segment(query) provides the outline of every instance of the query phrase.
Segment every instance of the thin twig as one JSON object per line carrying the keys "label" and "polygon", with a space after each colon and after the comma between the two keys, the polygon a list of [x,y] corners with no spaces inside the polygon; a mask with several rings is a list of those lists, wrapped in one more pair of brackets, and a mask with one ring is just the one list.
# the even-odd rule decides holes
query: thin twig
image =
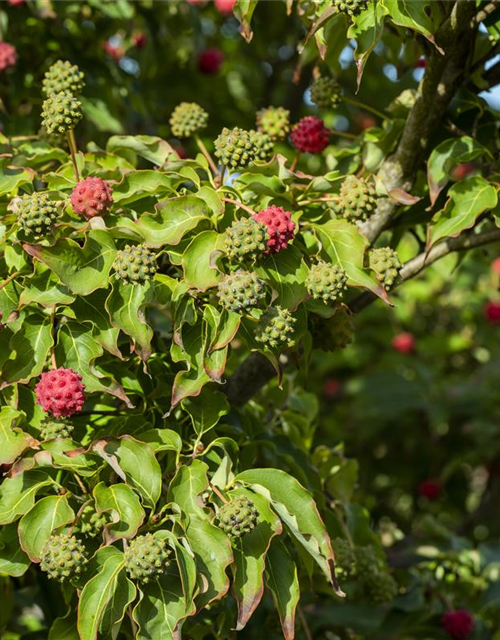
{"label": "thin twig", "polygon": [[70,152],[74,169],[77,182],[81,181],[80,180],[76,157],[77,153],[77,149],[76,142],[73,128],[67,132],[67,139]]}
{"label": "thin twig", "polygon": [[230,198],[222,198],[223,202],[229,203],[234,205],[246,211],[252,215],[256,215],[256,212],[246,205],[238,201],[234,200]]}
{"label": "thin twig", "polygon": [[349,104],[356,106],[362,109],[370,112],[382,119],[386,119],[387,117],[385,114],[375,108],[365,104],[360,101],[344,96],[343,100]]}
{"label": "thin twig", "polygon": [[7,278],[0,284],[0,290],[7,286],[15,277],[21,273],[22,272],[18,271],[12,274]]}
{"label": "thin twig", "polygon": [[300,153],[298,150],[294,157],[290,166],[290,171],[293,172],[295,171],[297,165],[301,154]]}
{"label": "thin twig", "polygon": [[221,500],[224,504],[228,504],[228,501],[214,484],[210,484],[211,488]]}
{"label": "thin twig", "polygon": [[195,135],[195,141],[199,149],[204,156],[207,160],[212,171],[215,177],[220,175],[219,170],[212,157],[201,139],[199,135]]}

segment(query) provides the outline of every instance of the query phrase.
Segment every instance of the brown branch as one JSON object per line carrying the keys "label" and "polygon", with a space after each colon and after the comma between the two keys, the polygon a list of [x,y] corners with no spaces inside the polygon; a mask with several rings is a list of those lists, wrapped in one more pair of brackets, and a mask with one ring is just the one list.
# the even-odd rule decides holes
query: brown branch
{"label": "brown branch", "polygon": [[228,380],[223,389],[227,396],[231,406],[240,407],[245,404],[264,386],[276,375],[276,371],[268,359],[259,353],[253,352],[247,358]]}

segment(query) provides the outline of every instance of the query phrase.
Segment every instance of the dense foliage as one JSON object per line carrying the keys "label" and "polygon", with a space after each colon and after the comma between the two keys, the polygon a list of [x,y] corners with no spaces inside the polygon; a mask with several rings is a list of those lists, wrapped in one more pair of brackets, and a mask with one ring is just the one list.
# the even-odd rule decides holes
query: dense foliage
{"label": "dense foliage", "polygon": [[0,10],[0,275],[0,569],[2,638],[47,640],[215,640],[263,637],[308,640],[462,640],[500,640],[500,529],[496,515],[500,488],[496,391],[500,377],[500,353],[494,342],[500,321],[498,243],[498,114],[479,94],[500,80],[497,58],[500,16],[498,2],[394,0],[158,2],[9,0]]}

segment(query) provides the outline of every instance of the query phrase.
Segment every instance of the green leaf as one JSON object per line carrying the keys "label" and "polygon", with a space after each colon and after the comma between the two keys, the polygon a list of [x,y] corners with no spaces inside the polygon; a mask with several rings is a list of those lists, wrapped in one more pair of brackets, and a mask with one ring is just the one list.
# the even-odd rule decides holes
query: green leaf
{"label": "green leaf", "polygon": [[276,304],[293,310],[304,300],[308,297],[305,285],[305,280],[307,276],[307,267],[303,262],[299,250],[293,246],[289,246],[286,250],[276,254],[272,254],[265,260],[263,264],[255,269],[257,273],[268,280],[271,287],[276,291],[277,295]]}
{"label": "green leaf", "polygon": [[182,182],[178,175],[173,176],[153,170],[141,170],[139,171],[132,171],[125,174],[121,182],[117,185],[113,185],[113,202],[123,205],[130,204],[139,200],[150,194],[157,196],[173,193],[177,182]]}
{"label": "green leaf", "polygon": [[93,338],[105,349],[117,357],[123,359],[117,344],[119,335],[119,329],[110,325],[110,319],[105,307],[106,299],[108,295],[108,291],[104,289],[100,289],[87,296],[83,297],[79,296],[75,298],[70,308],[74,318],[80,323],[84,322],[89,323],[93,326]]}
{"label": "green leaf", "polygon": [[52,307],[56,305],[71,304],[74,302],[75,298],[66,287],[58,282],[57,277],[47,268],[41,273],[37,273],[25,281],[25,287],[20,296],[19,303],[21,306],[25,306],[36,303],[48,308]]}
{"label": "green leaf", "polygon": [[243,472],[236,476],[235,483],[242,482],[249,484],[255,492],[259,493],[271,500],[273,508],[287,525],[290,532],[314,559],[320,567],[329,581],[335,585],[335,579],[333,571],[334,556],[329,535],[317,509],[315,502],[311,494],[293,477],[279,469],[252,469]]}
{"label": "green leaf", "polygon": [[452,170],[459,164],[470,161],[484,154],[489,154],[489,151],[482,145],[469,136],[463,136],[460,138],[453,138],[445,141],[440,144],[431,152],[427,165],[427,177],[429,188],[429,194],[432,206],[434,204],[438,196],[449,180]]}
{"label": "green leaf", "polygon": [[151,342],[153,335],[153,329],[145,322],[144,306],[153,300],[154,287],[151,282],[141,285],[127,284],[125,285],[115,282],[106,303],[106,307],[111,318],[112,325],[132,338],[133,350],[137,352],[143,361],[147,360],[151,354]]}
{"label": "green leaf", "polygon": [[198,459],[194,459],[191,465],[181,465],[171,483],[169,489],[169,498],[173,501],[181,508],[182,512],[190,516],[197,516],[201,518],[205,518],[206,514],[203,506],[203,502],[199,496],[207,490],[208,486],[208,478],[207,476],[208,468],[207,464]]}
{"label": "green leaf", "polygon": [[384,20],[387,13],[387,9],[382,2],[372,2],[368,4],[368,8],[357,16],[353,18],[353,23],[348,30],[347,37],[356,41],[355,57],[355,61],[357,69],[357,86],[359,88],[365,66],[369,56],[382,37],[384,26]]}
{"label": "green leaf", "polygon": [[18,331],[12,337],[9,344],[11,352],[10,357],[5,363],[1,376],[3,385],[19,382],[25,383],[40,375],[43,370],[48,355],[53,344],[52,327],[51,319],[37,314],[33,314],[26,317]]}
{"label": "green leaf", "polygon": [[223,276],[212,264],[212,255],[214,251],[223,249],[222,236],[211,230],[201,232],[195,237],[189,245],[183,255],[182,260],[182,264],[184,272],[184,280],[190,287],[203,291],[216,286]]}
{"label": "green leaf", "polygon": [[124,558],[121,552],[113,548],[106,548],[98,551],[97,555],[103,552],[108,556],[103,565],[96,575],[87,582],[81,593],[78,612],[78,620],[77,627],[81,640],[97,640],[98,636],[102,637],[112,629],[118,627],[126,612],[128,605],[136,598],[136,589],[134,585],[127,577],[124,564]]}
{"label": "green leaf", "polygon": [[183,329],[182,336],[182,350],[177,344],[172,346],[172,359],[176,362],[181,360],[187,363],[188,368],[177,373],[174,380],[171,403],[173,407],[186,397],[197,396],[201,391],[204,385],[213,380],[206,372],[204,368],[204,355],[203,348],[204,340],[202,323],[198,322],[195,326],[191,326],[187,329]]}
{"label": "green leaf", "polygon": [[221,417],[229,413],[230,407],[225,395],[211,387],[206,387],[199,396],[185,399],[182,404],[183,409],[187,411],[191,417],[195,432],[199,435],[204,434],[217,425]]}
{"label": "green leaf", "polygon": [[76,456],[72,455],[73,451],[78,448],[78,444],[69,438],[63,439],[60,438],[44,442],[41,446],[43,450],[49,452],[52,460],[52,466],[56,469],[64,469],[73,471],[82,476],[92,476],[97,470],[97,464],[95,459],[89,455],[81,454]]}
{"label": "green leaf", "polygon": [[0,164],[0,196],[10,195],[22,186],[33,183],[36,173],[31,168],[11,167],[13,166],[7,167],[7,158],[3,158]]}
{"label": "green leaf", "polygon": [[235,572],[233,583],[233,592],[238,604],[238,617],[236,630],[238,631],[244,628],[262,598],[264,587],[264,573],[266,562],[266,555],[273,537],[282,533],[282,525],[280,520],[271,509],[269,503],[264,497],[239,487],[229,495],[244,495],[254,503],[259,513],[258,524],[252,532],[242,537],[241,544],[234,550]]}
{"label": "green leaf", "polygon": [[20,577],[26,572],[30,565],[31,561],[19,545],[19,540],[17,532],[17,523],[11,523],[0,528],[0,574],[8,575],[14,577]]}
{"label": "green leaf", "polygon": [[15,476],[5,478],[0,485],[0,525],[7,524],[15,521],[18,517],[24,515],[33,506],[37,492],[44,487],[53,484],[53,480],[44,472],[36,470],[30,470]]}
{"label": "green leaf", "polygon": [[122,538],[127,539],[133,538],[144,521],[145,513],[140,503],[138,496],[128,485],[122,484],[115,484],[107,487],[104,482],[100,482],[94,489],[93,494],[95,498],[98,511],[111,513],[112,522],[105,525],[104,530],[104,537],[106,544],[111,544],[117,540]]}
{"label": "green leaf", "polygon": [[108,232],[100,229],[91,229],[83,249],[76,241],[69,239],[61,239],[51,246],[23,244],[26,252],[46,264],[73,293],[84,296],[108,285],[110,271],[116,255],[116,251],[112,237]]}
{"label": "green leaf", "polygon": [[116,456],[120,467],[126,475],[127,481],[141,496],[147,507],[154,508],[161,494],[162,473],[160,466],[156,459],[152,450],[148,445],[129,436],[124,436],[117,440],[109,441],[105,448],[106,452]]}
{"label": "green leaf", "polygon": [[444,208],[435,215],[431,226],[428,231],[428,248],[443,238],[454,237],[458,236],[461,232],[474,226],[475,222],[482,213],[495,207],[498,201],[497,189],[480,176],[473,176],[458,182],[449,189],[448,193],[449,199]]}
{"label": "green leaf", "polygon": [[286,547],[280,539],[274,539],[268,552],[267,559],[266,578],[266,584],[271,591],[280,619],[285,640],[293,640],[295,633],[295,611],[300,598],[300,591],[296,565],[291,558]]}
{"label": "green leaf", "polygon": [[99,131],[104,131],[114,133],[120,133],[123,131],[123,127],[120,121],[111,114],[108,104],[105,101],[94,97],[95,98],[90,99],[80,96],[79,99],[82,104],[82,110],[86,119],[94,124]]}
{"label": "green leaf", "polygon": [[64,617],[56,618],[49,631],[48,640],[80,640],[80,638],[76,626],[76,613],[70,610],[69,614]]}
{"label": "green leaf", "polygon": [[124,153],[127,158],[130,154],[139,156],[158,166],[162,166],[171,154],[177,160],[177,154],[170,145],[164,140],[155,136],[140,135],[138,136],[112,136],[107,143],[107,151],[120,155]]}
{"label": "green leaf", "polygon": [[321,225],[314,225],[324,250],[333,263],[338,264],[347,273],[349,286],[358,287],[370,290],[379,297],[387,301],[387,295],[383,287],[363,268],[364,260],[364,255],[369,242],[362,236],[357,227],[344,220],[331,220]]}
{"label": "green leaf", "polygon": [[11,464],[20,456],[23,451],[36,443],[33,437],[17,428],[24,417],[22,413],[8,406],[5,406],[0,409],[0,440],[1,444],[0,451],[0,464]]}
{"label": "green leaf", "polygon": [[158,248],[168,245],[178,245],[185,234],[194,229],[202,223],[207,227],[210,223],[210,211],[204,201],[194,196],[189,195],[166,199],[159,202],[155,207],[155,215],[147,214],[142,215],[136,223],[136,228],[142,235],[147,246],[151,248]]}
{"label": "green leaf", "polygon": [[75,513],[68,503],[68,498],[66,494],[61,496],[47,496],[38,501],[21,519],[19,525],[19,538],[22,549],[25,551],[32,561],[39,562],[43,548],[53,531],[73,521],[75,517]]}
{"label": "green leaf", "polygon": [[384,0],[383,3],[387,9],[392,20],[396,24],[420,33],[434,45],[443,56],[446,53],[435,43],[434,34],[437,28],[432,19],[432,14],[429,13],[430,2],[421,0]]}
{"label": "green leaf", "polygon": [[78,372],[82,377],[87,392],[102,392],[111,394],[123,400],[129,408],[133,406],[121,386],[112,379],[97,371],[93,364],[95,360],[103,354],[103,350],[93,337],[92,329],[73,322],[68,322],[60,327],[58,334],[58,344],[56,348],[56,357],[58,362],[64,362],[66,366]]}
{"label": "green leaf", "polygon": [[171,450],[180,453],[183,445],[181,437],[174,431],[170,429],[151,429],[147,431],[140,433],[140,440],[149,444],[155,452],[159,452],[167,450]]}

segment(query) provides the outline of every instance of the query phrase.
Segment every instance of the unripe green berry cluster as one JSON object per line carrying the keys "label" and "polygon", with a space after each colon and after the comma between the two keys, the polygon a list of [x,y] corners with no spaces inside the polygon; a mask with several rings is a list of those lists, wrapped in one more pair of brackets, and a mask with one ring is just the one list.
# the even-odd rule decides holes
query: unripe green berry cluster
{"label": "unripe green berry cluster", "polygon": [[341,103],[341,87],[335,79],[328,77],[319,77],[311,84],[310,93],[312,102],[321,108],[328,109],[334,109]]}
{"label": "unripe green berry cluster", "polygon": [[101,534],[105,525],[110,521],[106,513],[99,513],[96,509],[95,504],[91,503],[86,505],[80,514],[78,525],[75,530],[87,537],[93,538]]}
{"label": "unripe green berry cluster", "polygon": [[337,538],[332,541],[335,557],[335,567],[336,575],[340,578],[348,578],[354,576],[357,568],[355,550],[349,542],[341,538]]}
{"label": "unripe green berry cluster", "polygon": [[26,234],[32,236],[36,239],[46,235],[51,231],[54,221],[60,216],[60,210],[57,203],[53,201],[47,193],[36,192],[30,195],[25,194],[19,199],[13,200],[13,208],[16,212],[18,219]]}
{"label": "unripe green berry cluster", "polygon": [[396,251],[389,247],[381,247],[371,251],[369,255],[369,264],[371,269],[375,272],[377,280],[388,290],[394,285],[399,276],[399,272],[402,266],[400,259]]}
{"label": "unripe green berry cluster", "polygon": [[336,210],[340,212],[345,218],[352,222],[363,221],[369,218],[375,211],[378,201],[375,185],[370,181],[351,175],[345,178],[340,188],[340,198]]}
{"label": "unripe green berry cluster", "polygon": [[69,438],[74,430],[74,426],[70,423],[62,419],[45,419],[40,428],[40,436],[42,441],[55,439],[58,438]]}
{"label": "unripe green berry cluster", "polygon": [[241,537],[251,532],[255,527],[258,520],[259,514],[253,502],[244,496],[238,496],[229,502],[221,506],[218,511],[217,516],[218,526],[227,534],[233,537]]}
{"label": "unripe green berry cluster", "polygon": [[261,132],[244,130],[238,127],[232,129],[224,128],[221,133],[214,142],[215,148],[215,155],[223,165],[233,170],[239,170],[245,168],[252,162],[257,160],[266,161],[270,158],[272,151],[272,143],[268,136]]}
{"label": "unripe green berry cluster", "polygon": [[329,318],[325,318],[315,315],[311,317],[311,330],[314,346],[324,351],[335,351],[346,347],[352,340],[354,329],[353,315],[344,304],[336,309],[334,314]]}
{"label": "unripe green berry cluster", "polygon": [[337,300],[343,296],[344,292],[347,288],[347,274],[340,266],[320,260],[311,266],[306,279],[306,286],[309,293],[314,299],[319,299],[326,303]]}
{"label": "unripe green berry cluster", "polygon": [[283,308],[279,306],[275,306],[268,309],[263,313],[258,322],[255,332],[255,340],[271,348],[284,347],[291,347],[294,343],[293,337],[296,320],[288,309]]}
{"label": "unripe green berry cluster", "polygon": [[263,281],[255,273],[242,270],[239,270],[227,276],[219,283],[217,293],[220,303],[225,309],[237,312],[243,312],[260,306],[265,299],[266,293]]}
{"label": "unripe green berry cluster", "polygon": [[174,110],[170,118],[170,122],[172,133],[175,137],[182,138],[188,138],[202,130],[207,126],[208,120],[208,113],[196,103],[181,102]]}
{"label": "unripe green berry cluster", "polygon": [[46,96],[53,94],[57,94],[61,92],[67,92],[76,96],[80,94],[85,85],[84,80],[84,75],[76,65],[73,65],[68,61],[57,60],[49,69],[45,74],[42,84],[42,89]]}
{"label": "unripe green berry cluster", "polygon": [[368,4],[368,0],[333,0],[333,5],[338,12],[344,13],[348,15],[352,18],[358,15],[367,8]]}
{"label": "unripe green berry cluster", "polygon": [[56,94],[52,94],[43,102],[42,115],[42,124],[45,128],[48,134],[57,133],[66,133],[74,129],[82,117],[81,104],[74,95],[68,92],[62,91]]}
{"label": "unripe green berry cluster", "polygon": [[128,284],[141,284],[147,281],[153,277],[157,270],[157,264],[155,254],[144,245],[132,246],[126,245],[125,249],[118,252],[113,265],[115,273],[115,279],[120,280]]}
{"label": "unripe green berry cluster", "polygon": [[171,549],[167,547],[166,541],[157,537],[150,533],[139,536],[133,539],[124,553],[125,567],[127,572],[132,579],[145,584],[152,580],[160,577],[165,573],[170,562]]}
{"label": "unripe green berry cluster", "polygon": [[243,218],[233,222],[231,226],[226,229],[224,240],[227,255],[230,260],[235,261],[240,261],[247,260],[254,261],[264,254],[267,248],[267,234],[265,225],[256,221],[252,218]]}
{"label": "unripe green berry cluster", "polygon": [[257,129],[268,136],[273,141],[281,140],[285,139],[290,130],[290,120],[289,122],[290,111],[281,107],[268,107],[257,112]]}
{"label": "unripe green berry cluster", "polygon": [[88,556],[85,548],[81,541],[74,536],[67,533],[63,533],[53,535],[49,538],[42,551],[41,562],[41,569],[47,573],[49,577],[61,582],[70,581],[82,573],[88,561]]}

